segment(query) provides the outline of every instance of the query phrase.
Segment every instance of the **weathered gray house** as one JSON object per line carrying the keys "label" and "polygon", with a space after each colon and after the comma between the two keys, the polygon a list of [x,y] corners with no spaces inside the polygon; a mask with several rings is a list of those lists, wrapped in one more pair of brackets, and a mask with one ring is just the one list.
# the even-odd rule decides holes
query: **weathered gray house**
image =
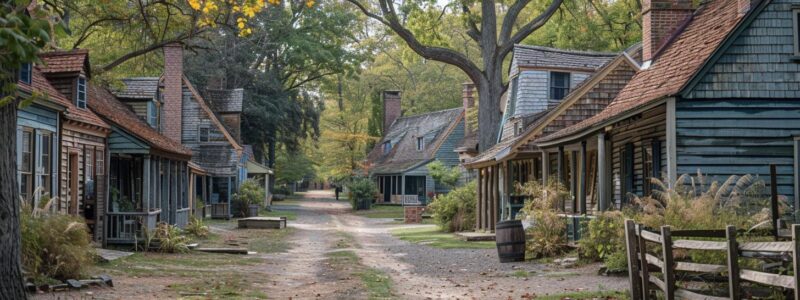
{"label": "weathered gray house", "polygon": [[457,108],[404,117],[400,117],[400,92],[394,91],[383,92],[384,108],[385,135],[368,155],[370,176],[376,180],[380,194],[376,202],[413,204],[427,204],[436,193],[444,193],[450,190],[445,186],[436,184],[428,172],[427,164],[437,160],[450,167],[459,165],[459,157],[454,148],[464,137],[464,108]]}

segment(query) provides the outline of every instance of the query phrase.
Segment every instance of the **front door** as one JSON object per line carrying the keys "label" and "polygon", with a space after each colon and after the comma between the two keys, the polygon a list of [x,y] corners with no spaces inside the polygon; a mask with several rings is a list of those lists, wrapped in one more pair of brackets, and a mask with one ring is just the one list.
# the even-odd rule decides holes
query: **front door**
{"label": "front door", "polygon": [[392,192],[391,189],[390,178],[384,176],[383,179],[384,188],[382,189],[384,190],[383,197],[384,197],[383,202],[387,203],[391,202],[391,196]]}
{"label": "front door", "polygon": [[68,213],[74,215],[78,215],[78,183],[79,179],[78,164],[78,153],[71,153],[69,156],[68,182],[68,186],[69,206]]}

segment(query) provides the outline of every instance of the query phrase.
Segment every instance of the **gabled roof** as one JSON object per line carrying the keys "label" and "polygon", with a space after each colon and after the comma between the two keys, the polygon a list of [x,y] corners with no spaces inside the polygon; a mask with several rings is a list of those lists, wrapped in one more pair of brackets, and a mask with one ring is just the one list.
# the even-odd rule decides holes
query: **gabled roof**
{"label": "gabled roof", "polygon": [[574,135],[604,126],[607,122],[613,121],[629,112],[648,107],[655,104],[669,96],[677,95],[699,71],[715,51],[731,33],[742,18],[739,14],[736,0],[711,0],[700,6],[682,31],[678,34],[674,38],[651,63],[650,67],[637,73],[610,105],[600,113],[575,125],[564,129],[540,140],[541,144],[564,138],[570,138]]}
{"label": "gabled roof", "polygon": [[175,154],[182,156],[188,159],[192,154],[191,150],[184,147],[180,144],[167,137],[160,134],[155,130],[143,121],[126,105],[121,102],[105,88],[90,83],[88,87],[88,103],[90,108],[99,115],[128,133],[132,134],[140,139],[151,147],[164,152]]}
{"label": "gabled roof", "polygon": [[571,91],[558,106],[532,118],[532,123],[526,123],[525,131],[521,134],[510,139],[502,141],[469,161],[466,165],[473,167],[478,167],[511,157],[530,142],[535,139],[585,118],[605,107],[638,68],[638,63],[631,58],[642,48],[637,45],[617,55],[617,57],[607,63]]}
{"label": "gabled roof", "polygon": [[160,82],[160,77],[135,77],[133,78],[127,78],[121,80],[125,87],[119,90],[113,91],[113,92],[118,98],[135,99],[154,99],[156,98]]}
{"label": "gabled roof", "polygon": [[66,108],[63,115],[66,119],[107,129],[111,127],[98,116],[89,109],[80,109],[71,101],[62,95],[59,91],[55,89],[45,77],[38,66],[34,66],[32,70],[31,79],[31,84],[29,85],[23,82],[18,82],[19,89],[29,93],[34,92],[44,93],[50,101]]}
{"label": "gabled roof", "polygon": [[[434,159],[436,152],[446,138],[454,129],[463,118],[463,108],[455,108],[411,116],[398,118],[388,129],[381,141],[372,149],[367,158],[372,165],[371,171],[378,173],[399,173]],[[416,138],[423,136],[427,137],[434,136],[430,140],[426,139],[424,151],[418,151],[416,147]],[[391,141],[393,149],[384,155],[383,151],[383,145],[387,141]]]}
{"label": "gabled roof", "polygon": [[592,71],[601,66],[617,55],[616,53],[612,53],[585,51],[569,50],[538,46],[524,45],[518,44],[514,46],[512,59],[514,64],[521,67],[534,67],[564,69],[583,69]]}
{"label": "gabled roof", "polygon": [[241,113],[242,111],[244,94],[244,90],[240,88],[236,89],[206,89],[205,94],[210,106],[217,112],[222,113]]}
{"label": "gabled roof", "polygon": [[85,71],[87,76],[90,76],[89,53],[87,49],[73,49],[75,50],[54,51],[43,53],[39,55],[45,65],[41,67],[42,72],[47,74],[54,73],[68,73]]}
{"label": "gabled roof", "polygon": [[192,95],[197,101],[199,106],[207,113],[211,121],[217,126],[219,131],[222,132],[228,141],[236,150],[240,151],[243,149],[239,144],[233,137],[225,126],[219,120],[213,111],[208,106],[205,99],[201,96],[187,78],[184,75],[183,80],[183,84],[188,88]]}

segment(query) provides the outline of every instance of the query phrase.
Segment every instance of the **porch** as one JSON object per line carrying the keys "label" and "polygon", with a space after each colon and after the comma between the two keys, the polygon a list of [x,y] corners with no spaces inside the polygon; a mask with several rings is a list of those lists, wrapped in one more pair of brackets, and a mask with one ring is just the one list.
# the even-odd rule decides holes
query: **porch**
{"label": "porch", "polygon": [[375,177],[379,192],[376,202],[381,203],[392,203],[406,205],[427,205],[433,195],[428,195],[428,191],[429,187],[427,181],[427,176],[417,175],[379,175]]}

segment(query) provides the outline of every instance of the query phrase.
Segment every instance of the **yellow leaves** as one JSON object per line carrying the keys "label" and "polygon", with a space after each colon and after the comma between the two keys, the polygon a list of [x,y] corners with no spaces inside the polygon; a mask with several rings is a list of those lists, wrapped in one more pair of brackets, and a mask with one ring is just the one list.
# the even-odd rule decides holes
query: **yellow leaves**
{"label": "yellow leaves", "polygon": [[308,8],[312,8],[314,6],[315,2],[314,0],[306,0],[306,5]]}
{"label": "yellow leaves", "polygon": [[195,10],[200,10],[201,4],[199,0],[188,0],[188,3],[191,8]]}

